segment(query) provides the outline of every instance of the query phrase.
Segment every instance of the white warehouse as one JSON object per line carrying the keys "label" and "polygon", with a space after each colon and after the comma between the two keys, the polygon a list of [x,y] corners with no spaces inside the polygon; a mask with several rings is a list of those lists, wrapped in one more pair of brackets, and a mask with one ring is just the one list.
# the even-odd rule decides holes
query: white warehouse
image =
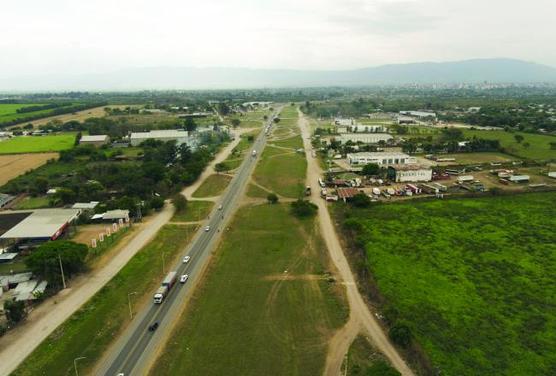
{"label": "white warehouse", "polygon": [[198,142],[197,137],[189,135],[187,131],[181,130],[175,129],[177,130],[154,130],[147,132],[135,132],[131,133],[130,138],[130,142],[132,146],[138,146],[143,142],[150,139],[157,140],[165,142],[172,141],[176,141],[177,145],[185,144],[193,149],[197,147]]}
{"label": "white warehouse", "polygon": [[427,182],[432,180],[432,169],[430,168],[415,164],[410,164],[408,165],[402,165],[393,167],[389,167],[389,177],[396,182]]}
{"label": "white warehouse", "polygon": [[382,166],[414,164],[417,162],[416,158],[400,152],[363,152],[359,153],[355,153],[347,154],[347,158],[350,165],[364,165],[372,163]]}
{"label": "white warehouse", "polygon": [[384,133],[347,133],[339,135],[340,136],[336,138],[342,145],[350,141],[354,143],[358,143],[359,142],[367,144],[376,144],[382,141],[386,142],[394,138],[390,134]]}

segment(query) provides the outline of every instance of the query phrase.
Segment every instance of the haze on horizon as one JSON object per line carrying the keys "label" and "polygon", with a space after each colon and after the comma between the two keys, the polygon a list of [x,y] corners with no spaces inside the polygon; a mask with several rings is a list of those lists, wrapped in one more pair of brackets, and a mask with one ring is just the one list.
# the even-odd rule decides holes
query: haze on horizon
{"label": "haze on horizon", "polygon": [[109,72],[132,67],[180,66],[197,67],[228,67],[314,69],[348,69],[398,63],[459,60],[475,58],[508,57],[556,66],[556,49],[552,48],[556,33],[556,25],[553,21],[556,4],[553,0],[533,0],[526,2],[459,0],[224,0],[210,0],[202,2],[128,0],[84,2],[65,0],[24,0],[2,4],[0,79],[49,74],[72,74]]}

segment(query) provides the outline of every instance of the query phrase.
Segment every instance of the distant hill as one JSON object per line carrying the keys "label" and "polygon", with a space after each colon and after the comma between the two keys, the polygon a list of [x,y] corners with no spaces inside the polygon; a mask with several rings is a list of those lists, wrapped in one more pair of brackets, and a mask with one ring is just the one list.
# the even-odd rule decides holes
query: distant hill
{"label": "distant hill", "polygon": [[24,77],[0,80],[0,92],[16,90],[129,90],[152,89],[210,89],[280,87],[399,85],[408,84],[437,84],[490,82],[495,83],[556,83],[556,69],[549,66],[512,59],[478,59],[464,61],[437,63],[430,62],[406,64],[395,64],[361,69],[329,71],[232,68],[203,68],[169,67],[135,68],[100,74],[59,76]]}

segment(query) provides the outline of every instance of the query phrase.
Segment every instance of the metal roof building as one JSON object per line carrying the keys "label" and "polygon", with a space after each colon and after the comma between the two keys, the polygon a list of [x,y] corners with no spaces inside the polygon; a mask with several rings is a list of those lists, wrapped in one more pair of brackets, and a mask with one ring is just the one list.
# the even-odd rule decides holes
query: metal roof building
{"label": "metal roof building", "polygon": [[60,236],[68,225],[79,216],[80,211],[76,209],[41,209],[35,211],[2,235],[0,239],[29,239],[54,240]]}

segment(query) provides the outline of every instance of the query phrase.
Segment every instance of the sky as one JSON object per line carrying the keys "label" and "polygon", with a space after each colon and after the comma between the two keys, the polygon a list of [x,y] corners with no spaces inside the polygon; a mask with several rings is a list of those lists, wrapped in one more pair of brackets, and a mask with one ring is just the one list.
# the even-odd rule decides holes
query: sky
{"label": "sky", "polygon": [[388,64],[430,61],[449,61],[476,58],[506,57],[532,61],[556,67],[556,23],[554,19],[556,0],[331,0],[138,0],[19,0],[2,3],[2,21],[0,27],[0,78],[54,74],[71,74],[111,72],[126,68],[172,66],[191,67],[231,67],[313,69],[319,70],[360,68]]}

